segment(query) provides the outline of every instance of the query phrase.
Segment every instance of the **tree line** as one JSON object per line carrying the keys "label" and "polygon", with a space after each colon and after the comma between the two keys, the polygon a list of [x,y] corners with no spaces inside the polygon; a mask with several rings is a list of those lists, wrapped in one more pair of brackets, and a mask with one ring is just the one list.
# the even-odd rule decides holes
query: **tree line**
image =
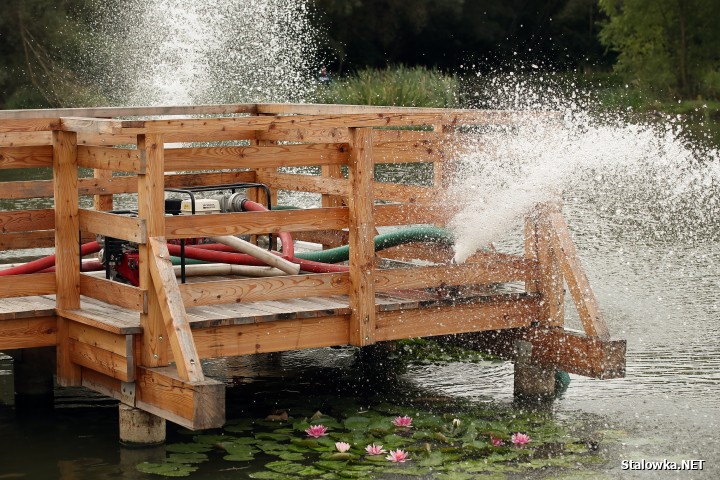
{"label": "tree line", "polygon": [[[581,73],[591,71],[616,71],[627,84],[661,98],[694,99],[698,97],[720,99],[720,30],[714,26],[715,19],[720,18],[720,2],[716,0],[503,0],[307,0],[311,8],[313,23],[319,32],[323,63],[335,75],[349,75],[366,68],[384,68],[390,65],[423,66],[454,74],[512,68],[520,62],[531,62],[549,70]],[[84,54],[83,33],[93,29],[94,0],[4,0],[0,8],[0,108],[25,108],[101,104],[104,99],[102,87],[91,80],[100,76]]]}

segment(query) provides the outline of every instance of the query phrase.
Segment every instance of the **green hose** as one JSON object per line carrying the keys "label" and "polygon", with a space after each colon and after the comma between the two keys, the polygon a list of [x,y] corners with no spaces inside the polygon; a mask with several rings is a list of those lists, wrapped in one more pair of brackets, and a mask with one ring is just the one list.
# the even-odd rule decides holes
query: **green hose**
{"label": "green hose", "polygon": [[[448,231],[440,228],[428,226],[417,226],[377,235],[374,240],[375,252],[403,244],[415,242],[433,242],[448,245],[452,245],[454,241],[452,234]],[[335,248],[319,251],[296,253],[296,257],[301,259],[325,263],[336,263],[349,260],[349,246],[345,245]]]}

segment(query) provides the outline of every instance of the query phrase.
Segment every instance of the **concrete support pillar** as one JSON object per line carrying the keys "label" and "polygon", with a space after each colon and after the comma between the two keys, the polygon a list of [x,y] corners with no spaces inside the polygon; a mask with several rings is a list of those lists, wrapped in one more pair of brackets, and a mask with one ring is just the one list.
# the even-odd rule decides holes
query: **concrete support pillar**
{"label": "concrete support pillar", "polygon": [[522,399],[537,400],[546,400],[553,397],[555,393],[555,369],[531,364],[532,344],[529,342],[519,340],[515,342],[516,355],[516,359],[514,367],[514,392],[515,396]]}
{"label": "concrete support pillar", "polygon": [[159,417],[134,407],[123,404],[119,404],[119,424],[120,440],[121,444],[128,446],[151,446],[164,444],[166,436],[166,420]]}

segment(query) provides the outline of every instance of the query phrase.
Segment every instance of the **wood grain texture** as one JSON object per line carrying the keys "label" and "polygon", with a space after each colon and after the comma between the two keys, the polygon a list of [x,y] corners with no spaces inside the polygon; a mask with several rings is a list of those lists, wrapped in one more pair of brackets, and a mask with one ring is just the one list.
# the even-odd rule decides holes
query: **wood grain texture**
{"label": "wood grain texture", "polygon": [[55,346],[57,342],[57,320],[54,314],[44,316],[29,318],[21,318],[0,320],[0,351],[26,348],[30,348],[50,346]]}
{"label": "wood grain texture", "polygon": [[128,216],[87,209],[79,209],[79,227],[83,231],[121,239],[136,243],[145,243],[147,238],[146,222],[143,218],[128,217]]}
{"label": "wood grain texture", "polygon": [[200,359],[196,350],[182,298],[176,279],[169,252],[164,238],[152,237],[148,241],[151,256],[149,268],[153,286],[157,296],[169,344],[176,364],[178,375],[185,381],[200,381],[204,380]]}
{"label": "wood grain texture", "polygon": [[46,144],[48,145],[32,146],[4,147],[0,147],[0,169],[50,167],[52,166],[52,144]]}
{"label": "wood grain texture", "polygon": [[55,294],[56,290],[56,280],[55,273],[34,273],[36,274],[14,275],[0,277],[0,298],[11,298]]}
{"label": "wood grain texture", "polygon": [[80,277],[80,287],[82,295],[93,298],[112,305],[138,312],[144,312],[146,308],[146,292],[140,288],[84,273]]}
{"label": "wood grain texture", "polygon": [[351,344],[359,346],[374,344],[375,323],[374,234],[375,236],[373,184],[372,179],[374,174],[372,129],[350,129],[350,157],[348,165],[348,181],[350,188],[348,197],[349,225],[350,306],[351,310],[350,337]]}
{"label": "wood grain texture", "polygon": [[80,167],[143,174],[145,171],[145,160],[137,149],[116,148],[100,146],[88,146],[80,145],[78,148],[78,163]]}

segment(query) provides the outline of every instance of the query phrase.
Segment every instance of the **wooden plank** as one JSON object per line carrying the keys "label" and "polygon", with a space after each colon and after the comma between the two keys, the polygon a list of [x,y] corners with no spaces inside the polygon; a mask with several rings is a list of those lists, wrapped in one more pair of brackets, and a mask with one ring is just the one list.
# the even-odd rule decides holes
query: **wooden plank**
{"label": "wooden plank", "polygon": [[346,144],[304,144],[300,145],[284,145],[216,147],[176,148],[166,150],[166,171],[242,168],[268,168],[298,166],[343,164],[347,162],[348,154],[348,148]]}
{"label": "wooden plank", "polygon": [[52,135],[50,131],[38,131],[36,132],[0,132],[0,146],[5,147],[43,146],[52,145]]}
{"label": "wooden plank", "polygon": [[374,199],[400,202],[419,203],[426,203],[431,201],[435,201],[438,197],[438,192],[435,188],[429,187],[414,186],[390,183],[376,182],[372,182],[372,188]]}
{"label": "wooden plank", "polygon": [[76,133],[88,133],[109,134],[122,133],[122,128],[135,128],[143,126],[143,122],[139,122],[130,120],[102,119],[91,117],[86,117],[74,116],[72,117],[60,117],[60,123],[59,130]]}
{"label": "wooden plank", "polygon": [[184,304],[189,307],[194,306],[247,302],[339,295],[347,295],[349,291],[349,275],[345,273],[300,275],[215,281],[183,284],[180,289]]}
{"label": "wooden plank", "polygon": [[117,334],[130,335],[139,334],[143,332],[139,322],[132,324],[124,320],[119,320],[112,315],[112,311],[99,311],[95,309],[86,309],[81,309],[69,310],[57,309],[57,315],[63,319],[67,319],[113,333]]}
{"label": "wooden plank", "polygon": [[[77,136],[71,132],[55,131],[53,135],[53,176],[55,207],[55,234],[56,256],[55,268],[56,282],[56,303],[58,309],[70,310],[80,308],[80,248],[78,239],[79,223],[78,205]],[[58,358],[57,381],[62,386],[81,386],[81,369],[71,361],[68,346],[68,333],[69,323],[64,318],[58,318],[57,360]]]}
{"label": "wooden plank", "polygon": [[14,133],[19,132],[33,132],[50,131],[55,130],[60,127],[61,123],[60,119],[58,117],[50,118],[26,118],[10,117],[9,119],[3,111],[4,120],[0,124],[0,133],[6,132],[10,132]]}
{"label": "wooden plank", "polygon": [[0,147],[0,169],[50,167],[52,166],[52,145],[35,146]]}
{"label": "wooden plank", "polygon": [[540,319],[541,326],[563,326],[565,316],[564,305],[565,295],[563,274],[556,249],[552,245],[551,238],[553,234],[548,219],[549,212],[557,210],[561,207],[546,204],[538,207],[538,211],[527,220],[533,224],[527,227],[531,238],[526,240],[527,255],[535,254],[539,264],[538,278],[534,284],[530,279],[526,284],[526,292],[538,291],[545,300],[542,306],[542,315]]}
{"label": "wooden plank", "polygon": [[[93,200],[93,208],[97,211],[110,211],[114,209],[113,198],[113,194],[104,194],[102,195],[94,195]],[[94,178],[103,180],[112,179],[113,176],[112,171],[100,169],[94,169],[93,174]]]}
{"label": "wooden plank", "polygon": [[18,297],[2,299],[0,302],[0,320],[28,318],[51,316],[55,316],[55,303],[54,296],[52,299],[41,296],[35,296],[31,297]]}
{"label": "wooden plank", "polygon": [[348,129],[344,127],[338,128],[297,129],[289,128],[276,129],[256,132],[256,139],[262,141],[282,141],[310,143],[347,143],[349,140]]}
{"label": "wooden plank", "polygon": [[101,146],[88,146],[80,145],[78,148],[78,163],[81,167],[105,170],[117,171],[143,174],[146,168],[145,158],[140,156],[140,152],[136,149],[117,148]]}
{"label": "wooden plank", "polygon": [[[215,172],[217,173],[189,174],[180,174],[168,175],[166,184],[167,188],[178,188],[192,186],[227,184],[243,182],[254,182],[256,177],[254,172]],[[135,193],[138,189],[138,178],[134,176],[116,176],[107,178],[82,178],[77,181],[80,195]],[[0,199],[15,199],[53,197],[53,184],[51,180],[36,180],[34,181],[23,181],[5,182],[0,189]]]}
{"label": "wooden plank", "polygon": [[325,247],[333,248],[338,246],[347,245],[349,241],[349,239],[347,231],[341,230],[320,230],[316,231],[296,232],[290,232],[294,241],[302,241],[321,244]]}
{"label": "wooden plank", "polygon": [[148,241],[151,256],[149,267],[153,285],[157,295],[165,326],[168,335],[168,339],[180,378],[186,381],[203,381],[204,377],[199,357],[194,343],[187,316],[170,257],[164,238],[152,237]]}
{"label": "wooden plank", "polygon": [[41,347],[48,346],[55,346],[57,342],[57,318],[53,315],[30,318],[9,319],[0,321],[0,351],[16,349]]}
{"label": "wooden plank", "polygon": [[146,310],[146,292],[139,288],[84,273],[80,277],[80,286],[81,294],[104,302],[134,311],[143,312]]}
{"label": "wooden plank", "polygon": [[349,214],[349,266],[350,290],[349,299],[351,311],[350,332],[350,340],[352,345],[363,346],[374,343],[375,323],[375,288],[374,243],[375,227],[373,215],[373,184],[372,180],[374,172],[372,134],[372,129],[350,129],[350,157],[348,165],[348,181],[350,189],[347,201]]}
{"label": "wooden plank", "polygon": [[13,119],[24,119],[74,117],[101,117],[156,116],[198,115],[247,114],[253,114],[257,112],[256,104],[215,104],[213,105],[191,105],[169,106],[115,107],[95,107],[40,109],[4,110],[0,111],[0,120]]}
{"label": "wooden plank", "polygon": [[262,212],[250,212],[188,216],[174,216],[165,218],[166,228],[166,235],[167,239],[203,237],[201,236],[278,233],[282,231],[305,231],[346,228],[348,221],[348,208],[314,208],[298,210],[282,210]]}
{"label": "wooden plank", "polygon": [[136,385],[136,406],[146,411],[190,429],[196,430],[221,427],[225,421],[225,388],[223,383],[212,379],[206,379],[202,381],[190,382],[182,380],[173,367],[148,368],[139,367]]}
{"label": "wooden plank", "polygon": [[55,289],[56,281],[54,273],[37,273],[33,274],[0,276],[0,298],[26,297],[38,295],[55,294],[56,288]]}
{"label": "wooden plank", "polygon": [[55,225],[55,213],[54,209],[40,209],[36,210],[0,211],[0,233],[23,232],[37,230],[45,230],[54,229]]}
{"label": "wooden plank", "polygon": [[257,114],[295,114],[311,116],[337,115],[351,118],[346,126],[386,126],[384,125],[358,125],[354,117],[365,115],[373,115],[379,119],[386,119],[387,126],[396,124],[387,118],[393,115],[405,116],[417,119],[425,123],[411,123],[433,125],[439,124],[448,125],[460,124],[495,125],[559,118],[559,112],[541,112],[498,110],[458,109],[425,108],[417,107],[372,106],[321,104],[257,104]]}
{"label": "wooden plank", "polygon": [[97,371],[108,376],[125,382],[134,381],[134,372],[129,372],[127,357],[95,346],[91,344],[80,342],[70,337],[69,346],[70,358],[72,362],[83,367]]}
{"label": "wooden plank", "polygon": [[315,318],[307,318],[252,324],[236,325],[194,329],[193,332],[198,350],[202,358],[211,358],[259,353],[265,353],[310,348],[316,348],[337,345],[345,345],[349,343],[349,315],[334,315]]}
{"label": "wooden plank", "polygon": [[527,331],[525,338],[532,343],[531,361],[536,364],[555,367],[570,373],[601,379],[624,378],[626,368],[625,363],[626,341],[622,340],[611,341],[583,335],[579,332],[574,332],[557,328],[542,329],[538,328],[532,328]]}
{"label": "wooden plank", "polygon": [[538,269],[535,262],[519,257],[511,262],[499,262],[491,260],[481,263],[467,264],[449,267],[439,266],[378,270],[375,274],[375,289],[379,292],[389,292],[394,290],[431,288],[445,286],[470,285],[484,285],[496,283],[504,283],[516,281],[522,281],[534,275]]}
{"label": "wooden plank", "polygon": [[454,215],[456,208],[451,205],[435,204],[396,204],[374,205],[376,226],[406,225],[419,224],[430,224],[442,226],[446,224]]}
{"label": "wooden plank", "polygon": [[454,255],[454,252],[451,246],[433,243],[409,243],[385,249],[376,253],[379,258],[408,262],[413,262],[418,260],[435,263],[447,264],[451,262]]}
{"label": "wooden plank", "polygon": [[342,178],[333,178],[309,175],[281,173],[263,171],[257,173],[257,180],[279,190],[299,191],[332,195],[347,196],[349,188],[349,184],[347,180]]}
{"label": "wooden plank", "polygon": [[[10,250],[55,247],[55,230],[40,230],[38,231],[32,231],[4,234],[0,234],[0,250]],[[81,239],[83,243],[95,240],[95,237],[84,234]]]}
{"label": "wooden plank", "polygon": [[377,320],[376,341],[380,341],[481,331],[525,327],[537,320],[539,312],[539,298],[503,295],[482,302],[457,304],[448,306],[384,312],[379,312]]}
{"label": "wooden plank", "polygon": [[146,222],[143,218],[130,217],[122,215],[86,209],[79,209],[79,226],[82,231],[94,233],[130,241],[136,243],[145,243],[147,236]]}
{"label": "wooden plank", "polygon": [[[138,148],[144,157],[147,166],[145,174],[138,175],[138,209],[139,217],[145,220],[148,238],[163,235],[165,230],[164,195],[164,140],[162,135],[138,135],[137,142]],[[144,331],[140,353],[140,364],[149,367],[166,366],[169,361],[169,348],[163,312],[150,271],[150,267],[155,261],[148,244],[139,244],[140,267],[139,272],[139,288],[147,292],[147,311],[140,314],[141,324]]]}
{"label": "wooden plank", "polygon": [[124,401],[122,391],[123,387],[121,381],[103,374],[91,369],[86,368],[82,368],[82,386],[111,398],[113,398],[119,401]]}
{"label": "wooden plank", "polygon": [[575,246],[570,237],[569,230],[563,216],[559,213],[551,213],[549,219],[553,230],[551,239],[553,247],[558,255],[562,271],[575,304],[585,331],[590,337],[597,337],[602,340],[609,340],[610,336],[607,326],[587,277],[581,265]]}
{"label": "wooden plank", "polygon": [[83,344],[89,345],[106,351],[122,357],[128,357],[132,356],[132,346],[128,341],[128,335],[111,332],[84,324],[76,322],[72,322],[69,329],[69,338]]}

